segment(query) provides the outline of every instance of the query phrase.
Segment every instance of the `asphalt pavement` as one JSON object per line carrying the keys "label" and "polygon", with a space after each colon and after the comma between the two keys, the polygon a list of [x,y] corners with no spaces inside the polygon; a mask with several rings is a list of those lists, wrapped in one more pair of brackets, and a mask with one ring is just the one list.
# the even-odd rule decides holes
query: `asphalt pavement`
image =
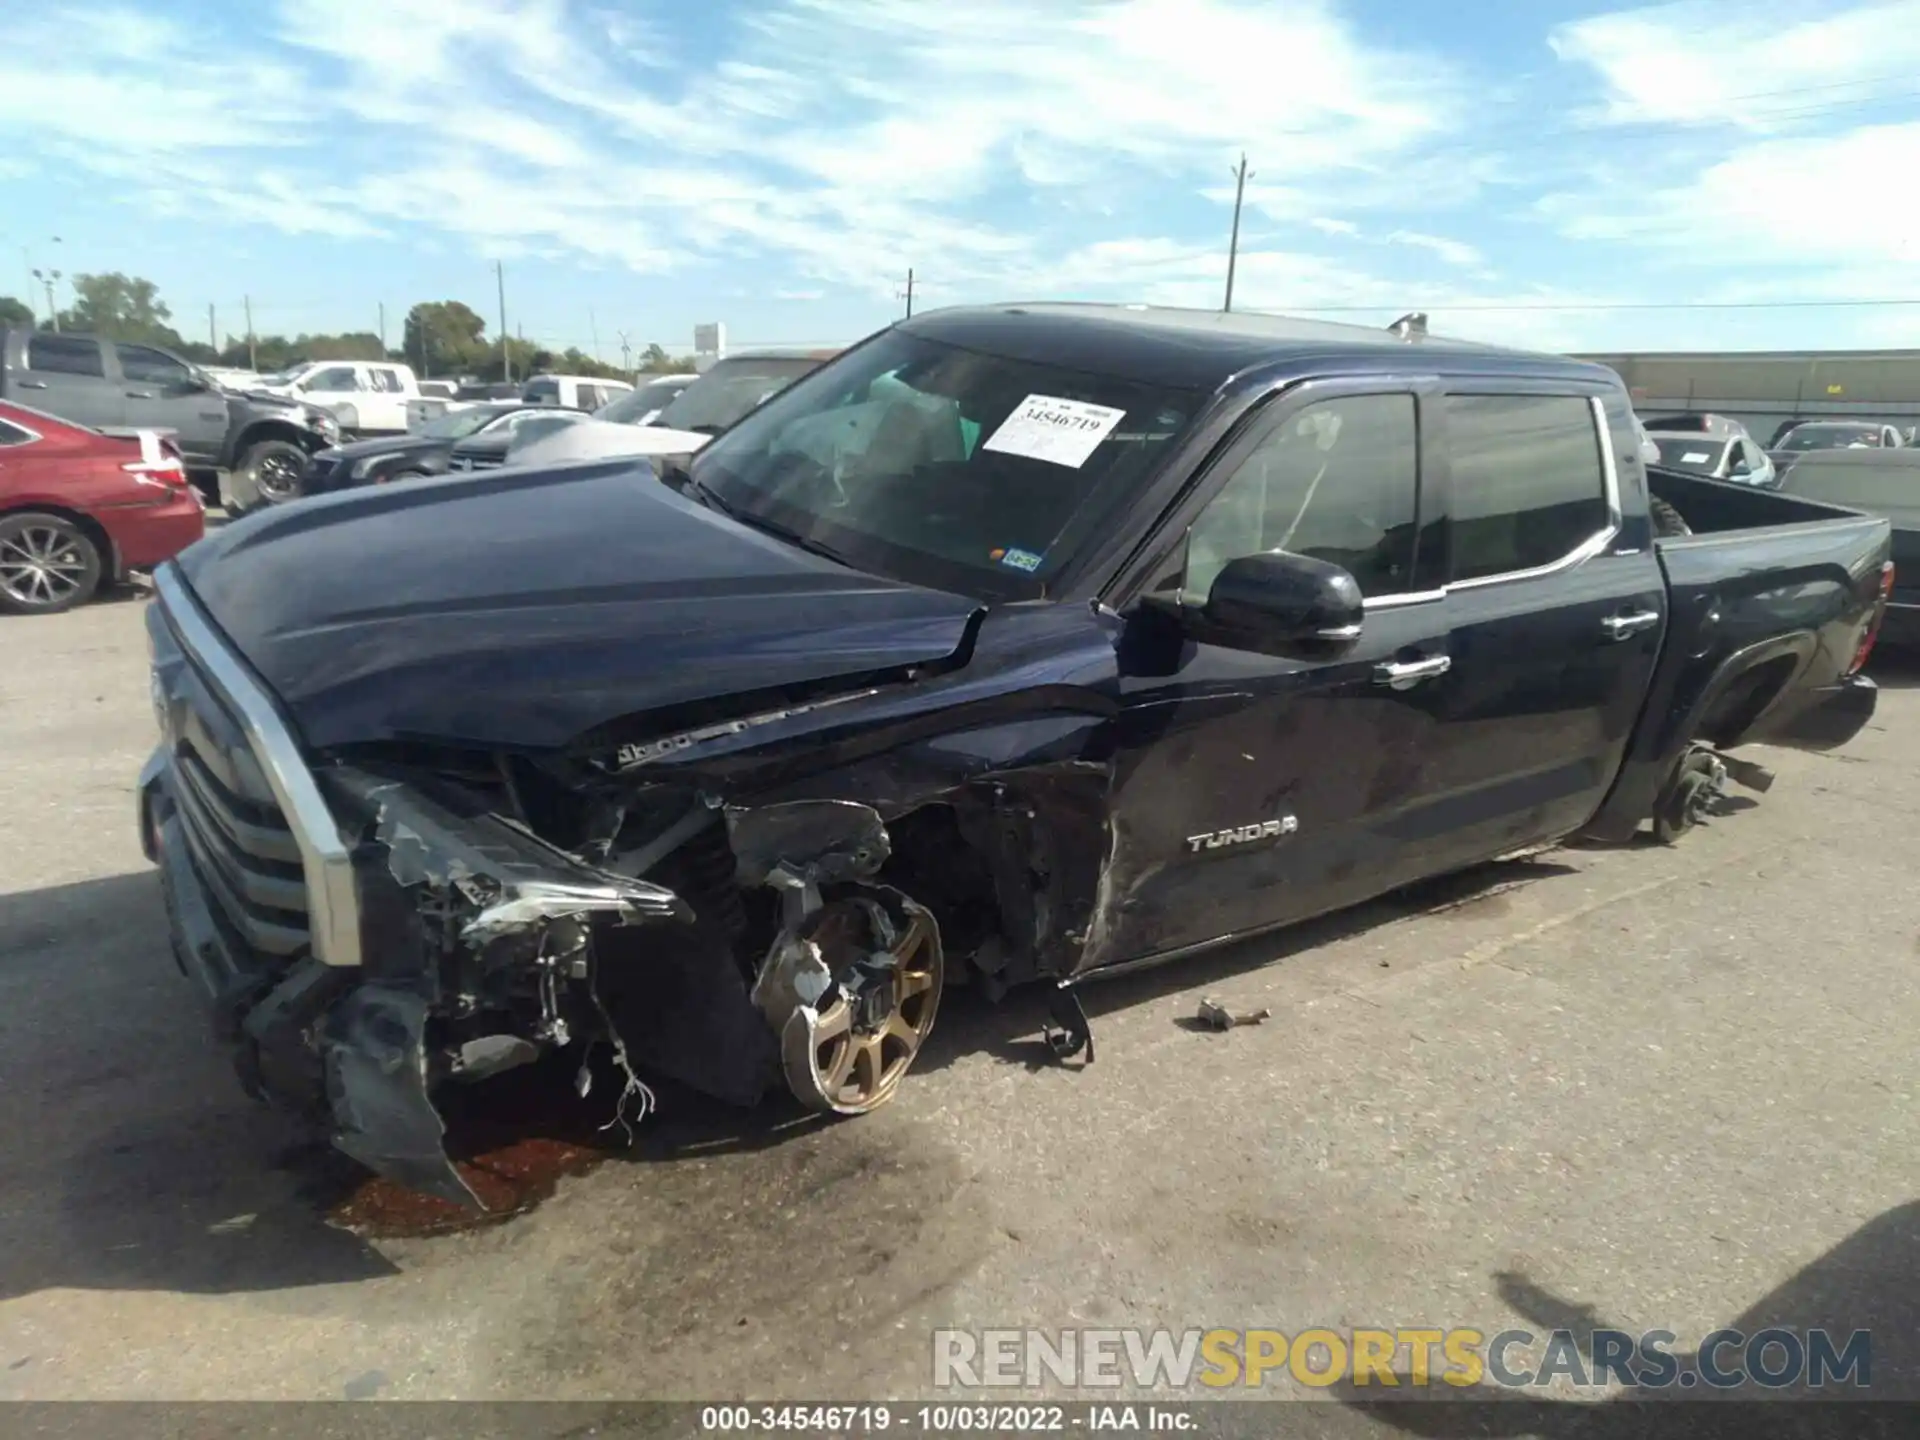
{"label": "asphalt pavement", "polygon": [[[1920,819],[1920,669],[1893,669],[1872,730],[1832,757],[1758,751],[1779,782],[1672,848],[1566,849],[1439,883],[1286,934],[1089,992],[1098,1061],[1081,1070],[1047,1062],[1034,1000],[950,997],[931,1051],[890,1109],[851,1124],[816,1125],[780,1109],[745,1116],[670,1094],[636,1149],[570,1176],[528,1214],[456,1234],[357,1235],[338,1223],[355,1175],[239,1091],[167,949],[157,883],[135,842],[134,779],[153,737],[137,591],[62,616],[0,625],[0,1399],[899,1397],[931,1393],[934,1327],[1530,1327],[1606,1324],[1696,1338],[1720,1325],[1873,1328],[1876,1385],[1920,1375],[1920,1114],[1915,1108],[1920,892],[1912,881]],[[1190,1019],[1205,995],[1273,1016],[1258,1026],[1208,1034]],[[1316,1407],[1315,1426],[1419,1428]]]}

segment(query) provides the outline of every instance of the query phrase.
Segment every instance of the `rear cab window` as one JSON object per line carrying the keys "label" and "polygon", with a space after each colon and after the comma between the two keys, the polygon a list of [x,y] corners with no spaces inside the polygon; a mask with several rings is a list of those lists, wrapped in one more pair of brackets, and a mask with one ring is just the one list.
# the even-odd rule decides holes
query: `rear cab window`
{"label": "rear cab window", "polygon": [[29,340],[27,362],[29,370],[102,378],[106,375],[100,342],[88,338],[37,333]]}
{"label": "rear cab window", "polygon": [[560,403],[560,387],[557,380],[547,379],[539,379],[526,384],[522,398],[529,403],[548,404]]}
{"label": "rear cab window", "polygon": [[1618,523],[1603,457],[1602,438],[1592,401],[1583,395],[1453,394],[1444,397],[1451,470],[1449,530],[1452,584],[1516,578],[1569,564],[1598,546]]}

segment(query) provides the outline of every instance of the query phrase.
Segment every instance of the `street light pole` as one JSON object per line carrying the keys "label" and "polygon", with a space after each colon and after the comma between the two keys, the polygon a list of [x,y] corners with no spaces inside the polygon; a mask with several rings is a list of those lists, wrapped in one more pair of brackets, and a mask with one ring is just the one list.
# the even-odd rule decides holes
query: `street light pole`
{"label": "street light pole", "polygon": [[1229,313],[1232,308],[1239,234],[1245,185],[1250,173],[1247,167],[1247,158],[1243,152],[1236,170],[1236,193],[1234,205],[1226,286],[1223,310]]}
{"label": "street light pole", "polygon": [[501,346],[504,384],[512,384],[512,366],[504,296],[503,262],[496,260],[496,276],[499,307]]}

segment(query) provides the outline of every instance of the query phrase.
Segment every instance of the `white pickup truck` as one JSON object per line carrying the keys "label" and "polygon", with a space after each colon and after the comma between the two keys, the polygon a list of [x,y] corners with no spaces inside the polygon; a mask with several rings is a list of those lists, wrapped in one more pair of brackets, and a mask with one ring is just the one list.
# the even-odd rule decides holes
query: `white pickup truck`
{"label": "white pickup truck", "polygon": [[408,405],[422,394],[414,373],[408,365],[388,362],[348,361],[317,361],[306,363],[272,377],[261,387],[269,393],[295,398],[327,410],[335,416],[343,432],[355,435],[402,433],[408,429]]}

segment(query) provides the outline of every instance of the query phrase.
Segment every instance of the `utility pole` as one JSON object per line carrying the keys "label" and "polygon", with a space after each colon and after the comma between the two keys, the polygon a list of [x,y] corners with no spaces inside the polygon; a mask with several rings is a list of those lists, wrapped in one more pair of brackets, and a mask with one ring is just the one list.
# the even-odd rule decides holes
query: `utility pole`
{"label": "utility pole", "polygon": [[631,380],[634,375],[631,359],[631,347],[627,332],[621,331],[617,332],[622,355],[622,370]]}
{"label": "utility pole", "polygon": [[257,373],[258,369],[256,336],[251,314],[250,296],[244,296],[243,300],[249,359],[249,369]]}
{"label": "utility pole", "polygon": [[379,323],[378,334],[381,354],[379,358],[383,360],[387,358],[387,349],[385,337],[385,309],[384,302],[380,302],[378,306]]}
{"label": "utility pole", "polygon": [[905,313],[907,318],[911,318],[913,311],[913,306],[915,279],[915,270],[911,266],[907,273],[905,296],[906,306]]}
{"label": "utility pole", "polygon": [[[31,312],[33,306],[34,279],[37,274],[31,264],[31,259],[28,247],[23,244],[20,249],[23,267],[29,277],[29,283],[25,291],[27,304]],[[33,322],[33,327],[37,328],[37,315]]]}
{"label": "utility pole", "polygon": [[1245,185],[1251,173],[1247,167],[1247,159],[1244,151],[1236,170],[1236,187],[1224,305],[1223,310],[1229,313],[1232,308],[1239,233]]}
{"label": "utility pole", "polygon": [[508,384],[512,384],[512,368],[505,308],[503,267],[502,262],[496,260],[496,276],[499,306],[501,349],[503,368],[503,381]]}
{"label": "utility pole", "polygon": [[590,306],[589,313],[589,319],[594,348],[593,352],[596,363],[602,363],[602,358],[595,314],[594,310]]}
{"label": "utility pole", "polygon": [[209,301],[208,310],[209,334],[209,346],[215,353],[217,364],[219,353],[217,335],[215,304]]}
{"label": "utility pole", "polygon": [[60,322],[54,287],[55,283],[63,277],[60,270],[44,271],[34,269],[31,275],[43,285],[53,334],[60,333]]}

